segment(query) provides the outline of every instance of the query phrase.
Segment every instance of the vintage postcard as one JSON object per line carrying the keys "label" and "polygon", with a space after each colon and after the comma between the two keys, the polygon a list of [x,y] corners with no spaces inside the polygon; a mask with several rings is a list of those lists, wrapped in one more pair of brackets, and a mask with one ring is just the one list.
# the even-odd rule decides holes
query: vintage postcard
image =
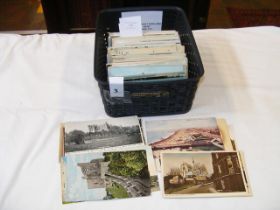
{"label": "vintage postcard", "polygon": [[164,186],[163,195],[168,198],[185,197],[212,197],[235,196],[250,196],[250,191],[244,175],[243,166],[238,152],[234,151],[233,152],[217,151],[200,151],[198,152],[165,152],[161,153],[162,166],[163,186]]}
{"label": "vintage postcard", "polygon": [[162,77],[187,77],[187,73],[186,69],[187,69],[186,65],[178,64],[171,64],[165,65],[159,64],[161,65],[148,65],[128,66],[114,66],[108,67],[108,76],[111,77],[123,77],[125,81],[126,80],[141,79],[147,78]]}
{"label": "vintage postcard", "polygon": [[125,37],[113,36],[109,33],[108,42],[108,46],[111,47],[129,47],[137,45],[139,46],[144,45],[152,45],[171,44],[181,44],[179,35],[177,31],[163,31],[159,33],[144,33],[143,36],[129,37]]}
{"label": "vintage postcard", "polygon": [[159,191],[160,189],[159,187],[158,176],[155,163],[153,156],[153,153],[151,147],[146,145],[130,145],[128,146],[123,147],[109,148],[103,149],[104,152],[109,151],[111,152],[116,150],[117,151],[128,151],[145,150],[146,152],[146,153],[148,164],[149,171],[151,184],[151,191],[154,192]]}
{"label": "vintage postcard", "polygon": [[238,151],[238,153],[240,161],[241,167],[242,167],[243,175],[246,186],[247,189],[249,194],[252,195],[252,191],[250,183],[248,174],[246,165],[243,151]]}
{"label": "vintage postcard", "polygon": [[129,145],[121,147],[117,147],[105,148],[92,151],[95,152],[111,152],[116,151],[120,152],[121,151],[125,152],[126,151],[130,151],[145,150],[146,152],[147,159],[148,163],[148,167],[151,181],[151,191],[154,192],[161,190],[159,188],[159,186],[158,177],[156,165],[153,157],[153,153],[151,147],[143,144],[136,144],[134,145]]}
{"label": "vintage postcard", "polygon": [[187,59],[185,53],[168,53],[164,54],[153,54],[151,55],[147,54],[129,55],[131,56],[126,55],[110,57],[111,56],[106,57],[108,58],[107,63],[110,65],[115,63],[120,64],[134,62],[142,62],[142,66],[143,65],[149,64],[157,60],[160,60],[166,62],[166,60],[170,62],[175,61],[180,62],[180,64],[184,64],[187,65]]}
{"label": "vintage postcard", "polygon": [[171,150],[180,151],[205,151],[226,150],[231,151],[233,149],[225,122],[222,120],[214,118],[208,118],[186,119],[179,118],[177,119],[171,119],[149,120],[142,120],[142,125],[146,144],[151,146],[153,150],[155,158],[159,158],[161,151],[173,151]]}
{"label": "vintage postcard", "polygon": [[136,150],[132,151],[123,151],[101,152],[95,152],[78,154],[72,153],[63,157],[62,166],[63,203],[95,200],[105,200],[126,198],[147,196],[151,194],[151,180],[148,166],[146,150]]}
{"label": "vintage postcard", "polygon": [[139,46],[114,48],[110,47],[106,50],[108,50],[108,55],[112,57],[123,56],[128,56],[145,54],[149,55],[160,54],[181,53],[184,53],[185,51],[185,47],[179,44],[175,44],[177,45],[173,45],[153,46]]}
{"label": "vintage postcard", "polygon": [[[143,34],[145,36],[151,36],[166,35],[176,35],[179,33],[175,30],[163,30],[161,31],[144,31]],[[111,37],[120,37],[120,33],[118,32],[108,32],[108,36]]]}
{"label": "vintage postcard", "polygon": [[188,78],[188,60],[185,51],[185,46],[181,45],[180,37],[177,31],[171,30],[173,31],[148,32],[144,32],[143,36],[127,37],[120,37],[118,33],[109,33],[108,41],[109,45],[107,56],[107,63],[108,77],[122,77],[126,80],[153,79],[158,78],[168,78],[181,77]]}
{"label": "vintage postcard", "polygon": [[105,119],[92,121],[82,122],[73,122],[63,123],[61,131],[62,131],[61,138],[62,138],[61,155],[62,155],[68,152],[73,152],[91,150],[100,149],[109,147],[113,147],[129,145],[138,144],[143,144],[142,134],[141,134],[139,122],[137,116],[127,117]]}

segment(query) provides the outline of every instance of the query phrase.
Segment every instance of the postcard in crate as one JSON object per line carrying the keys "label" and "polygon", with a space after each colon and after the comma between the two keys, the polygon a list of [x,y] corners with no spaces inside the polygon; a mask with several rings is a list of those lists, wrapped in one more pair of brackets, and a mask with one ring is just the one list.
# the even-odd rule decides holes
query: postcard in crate
{"label": "postcard in crate", "polygon": [[184,53],[185,49],[184,46],[183,46],[179,44],[172,45],[168,44],[170,45],[154,46],[149,45],[145,46],[139,46],[112,48],[114,47],[108,47],[108,55],[111,57],[115,57],[127,55],[132,55],[145,54],[149,55],[160,54],[177,53],[176,52],[180,53]]}
{"label": "postcard in crate", "polygon": [[174,30],[167,30],[163,31],[153,31],[145,32],[144,31],[143,36],[125,37],[121,37],[119,33],[109,33],[108,40],[108,46],[111,47],[128,47],[138,45],[142,46],[149,45],[171,44],[180,44],[180,38],[178,32]]}
{"label": "postcard in crate", "polygon": [[121,37],[116,33],[109,33],[109,45],[107,55],[107,59],[108,77],[122,77],[126,80],[134,80],[154,78],[161,78],[188,77],[188,62],[185,51],[185,46],[181,45],[180,37],[177,31],[162,31],[158,32],[144,32],[143,36],[127,37]]}
{"label": "postcard in crate", "polygon": [[169,77],[182,77],[186,76],[186,66],[182,65],[174,64],[163,65],[161,64],[159,65],[140,65],[136,66],[110,67],[108,69],[108,76],[111,77],[124,77],[126,81],[127,80],[131,80],[148,78]]}
{"label": "postcard in crate", "polygon": [[251,193],[239,153],[235,151],[230,152],[222,151],[200,151],[196,152],[161,152],[163,184],[164,188],[163,193],[164,197],[170,198],[187,197],[216,197],[239,196],[249,196]]}
{"label": "postcard in crate", "polygon": [[96,200],[106,200],[126,198],[148,196],[151,194],[151,181],[148,164],[146,150],[134,150],[132,151],[115,151],[80,153],[81,154],[73,153],[67,154],[63,157],[61,166],[62,170],[62,191],[63,203]]}
{"label": "postcard in crate", "polygon": [[104,119],[82,122],[69,122],[61,124],[61,133],[60,137],[61,147],[60,156],[63,156],[65,153],[72,152],[84,151],[100,149],[110,147],[126,146],[127,145],[144,144],[138,118],[135,115],[130,117],[125,117]]}
{"label": "postcard in crate", "polygon": [[143,131],[146,143],[152,147],[154,157],[156,161],[158,169],[160,169],[159,164],[160,166],[160,152],[165,151],[207,151],[224,150],[232,152],[233,148],[227,127],[226,123],[223,119],[209,118],[186,119],[180,118],[175,119],[158,119],[154,120],[142,119],[142,123]]}

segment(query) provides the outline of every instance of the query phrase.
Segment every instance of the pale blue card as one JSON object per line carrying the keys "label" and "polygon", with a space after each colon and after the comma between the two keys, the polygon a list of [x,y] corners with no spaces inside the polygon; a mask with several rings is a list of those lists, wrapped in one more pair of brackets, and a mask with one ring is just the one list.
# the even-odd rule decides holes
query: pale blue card
{"label": "pale blue card", "polygon": [[140,65],[138,66],[115,66],[108,67],[108,76],[111,77],[124,77],[124,79],[129,79],[148,78],[152,77],[173,76],[173,77],[180,76],[185,76],[186,74],[186,66],[184,65]]}
{"label": "pale blue card", "polygon": [[65,181],[64,202],[73,202],[91,200],[103,200],[104,197],[106,197],[106,188],[104,187],[105,188],[88,189],[88,185],[86,180],[82,178],[84,176],[81,169],[78,165],[80,163],[86,163],[91,161],[95,159],[103,159],[103,153],[89,153],[85,154],[72,154],[67,155],[63,158],[65,169],[65,173],[67,173],[67,176],[65,176]]}

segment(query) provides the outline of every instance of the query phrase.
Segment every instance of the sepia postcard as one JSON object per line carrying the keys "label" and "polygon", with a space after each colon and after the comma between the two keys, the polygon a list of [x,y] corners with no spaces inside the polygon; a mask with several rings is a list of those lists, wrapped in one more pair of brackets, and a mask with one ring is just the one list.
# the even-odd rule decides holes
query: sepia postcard
{"label": "sepia postcard", "polygon": [[243,165],[239,153],[235,151],[230,152],[222,151],[198,151],[196,152],[163,152],[161,153],[163,184],[163,195],[168,198],[191,197],[216,197],[239,196],[247,196],[251,195],[248,185]]}
{"label": "sepia postcard", "polygon": [[84,151],[93,150],[111,147],[116,147],[130,145],[139,144],[143,144],[143,140],[138,118],[135,116],[130,117],[112,118],[106,119],[102,119],[93,121],[81,122],[73,122],[63,123],[61,127],[61,156],[66,153],[71,152]]}
{"label": "sepia postcard", "polygon": [[96,200],[106,200],[137,197],[148,196],[151,194],[151,179],[148,164],[146,150],[134,150],[130,151],[95,152],[78,154],[73,153],[65,155],[62,162],[62,171],[63,203]]}

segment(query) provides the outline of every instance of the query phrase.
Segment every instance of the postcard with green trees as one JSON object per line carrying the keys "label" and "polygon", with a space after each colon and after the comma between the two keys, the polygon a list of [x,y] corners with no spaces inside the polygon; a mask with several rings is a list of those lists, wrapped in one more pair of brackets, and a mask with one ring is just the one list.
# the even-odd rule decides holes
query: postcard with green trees
{"label": "postcard with green trees", "polygon": [[151,183],[147,160],[146,150],[138,150],[136,151],[132,151],[96,152],[80,154],[69,154],[63,157],[62,165],[63,197],[63,202],[74,202],[90,200],[105,200],[136,197],[147,196],[151,194]]}

